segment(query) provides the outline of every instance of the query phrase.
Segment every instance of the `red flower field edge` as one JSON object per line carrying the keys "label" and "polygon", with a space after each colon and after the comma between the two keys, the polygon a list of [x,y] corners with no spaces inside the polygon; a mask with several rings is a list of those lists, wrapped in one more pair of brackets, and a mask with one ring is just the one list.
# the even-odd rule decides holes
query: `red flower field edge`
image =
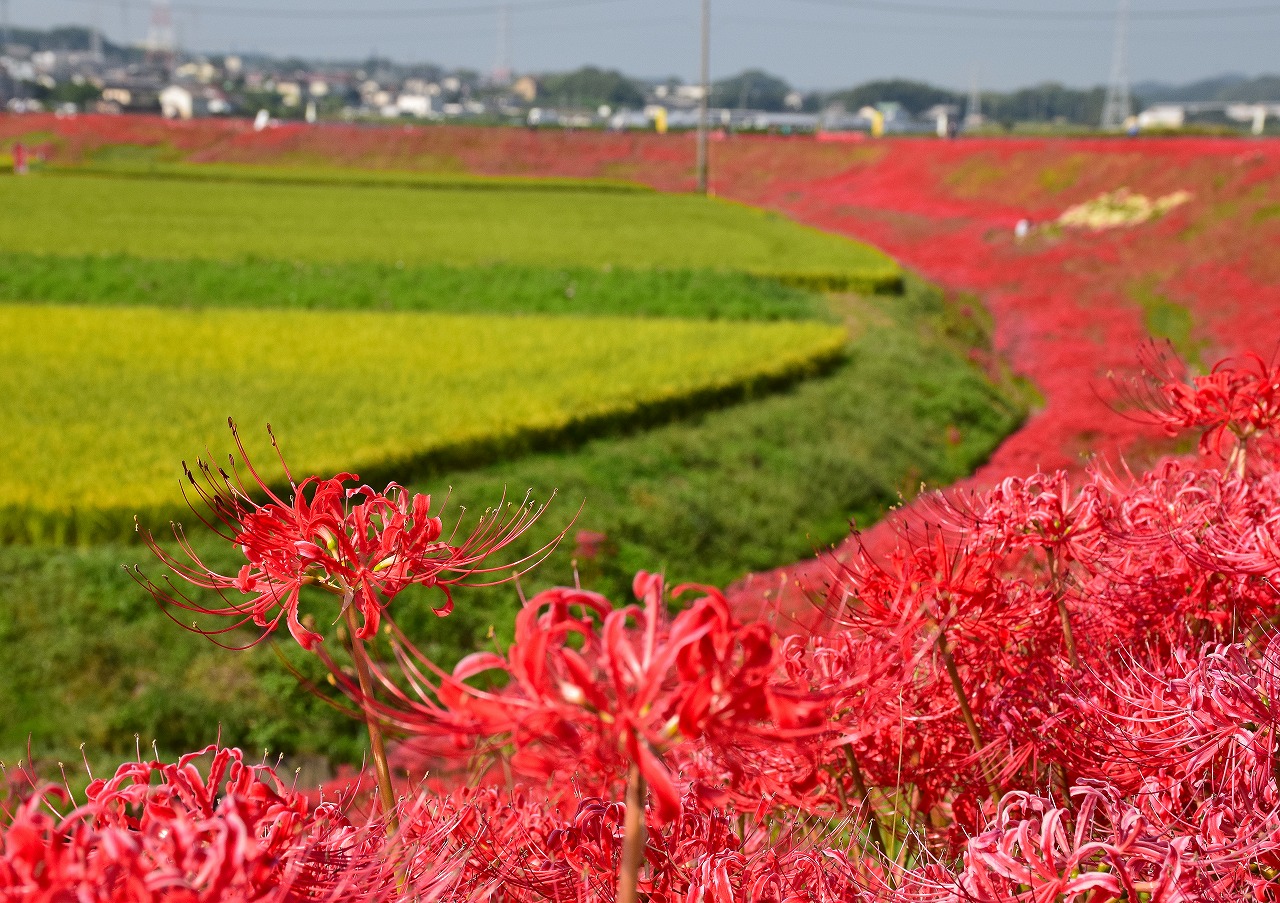
{"label": "red flower field edge", "polygon": [[[534,595],[519,614],[515,641],[505,653],[479,652],[444,671],[396,625],[395,584],[372,585],[387,651],[369,655],[365,681],[323,642],[312,645],[354,715],[401,739],[400,773],[390,800],[356,789],[318,798],[216,745],[178,762],[129,762],[78,800],[11,770],[0,822],[0,900],[554,900],[999,901],[1271,901],[1280,896],[1280,642],[1280,424],[1268,413],[1280,376],[1265,362],[1243,357],[1198,378],[1164,363],[1131,389],[1142,416],[1167,426],[1193,425],[1210,437],[1193,456],[1164,459],[1143,473],[1101,466],[1007,478],[992,488],[930,496],[888,552],[831,556],[818,630],[781,632],[770,620],[741,621],[720,591],[700,586],[667,591],[659,576],[637,575],[634,604],[618,604],[575,586]],[[390,528],[379,493],[348,491],[343,521]],[[252,504],[246,491],[238,511],[284,515],[284,499]],[[413,749],[460,766],[437,773],[414,766]],[[243,517],[230,541],[255,554],[243,530],[280,520]],[[247,578],[220,591],[240,593],[252,613],[259,587]],[[287,553],[316,561],[306,541],[292,540]]]}

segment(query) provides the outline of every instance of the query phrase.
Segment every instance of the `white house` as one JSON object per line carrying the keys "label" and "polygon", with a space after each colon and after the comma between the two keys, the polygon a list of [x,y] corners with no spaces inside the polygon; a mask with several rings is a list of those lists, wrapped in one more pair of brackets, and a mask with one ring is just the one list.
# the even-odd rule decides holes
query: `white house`
{"label": "white house", "polygon": [[165,118],[187,120],[193,118],[195,111],[195,97],[190,89],[178,84],[171,84],[160,92],[159,99],[162,113]]}

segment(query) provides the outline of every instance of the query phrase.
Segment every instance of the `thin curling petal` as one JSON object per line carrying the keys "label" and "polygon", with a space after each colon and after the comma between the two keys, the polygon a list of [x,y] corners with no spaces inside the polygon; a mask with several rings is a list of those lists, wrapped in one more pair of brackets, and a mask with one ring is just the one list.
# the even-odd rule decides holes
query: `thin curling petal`
{"label": "thin curling petal", "polygon": [[[255,468],[231,425],[240,457],[230,461],[230,470],[216,469],[202,461],[186,474],[199,505],[213,516],[207,516],[193,502],[193,509],[205,524],[221,523],[223,534],[247,559],[235,574],[222,574],[205,565],[176,524],[173,531],[181,552],[175,556],[162,548],[150,532],[139,529],[147,546],[176,576],[197,587],[217,593],[217,602],[198,601],[135,573],[141,583],[165,606],[206,618],[230,618],[238,627],[249,613],[263,640],[283,619],[293,637],[304,649],[313,649],[324,637],[304,624],[299,607],[306,586],[324,590],[355,606],[360,622],[355,635],[364,640],[376,635],[385,608],[409,586],[439,587],[445,600],[434,609],[442,617],[453,609],[449,586],[468,583],[475,574],[506,570],[532,562],[555,548],[563,531],[530,557],[496,567],[487,560],[532,527],[545,509],[526,501],[486,511],[470,533],[443,540],[443,521],[431,513],[431,496],[415,494],[392,482],[381,493],[359,483],[356,474],[342,473],[328,479],[312,476],[290,486],[290,493],[277,494]],[[224,629],[193,625],[183,618],[183,625],[207,635],[219,635]]]}

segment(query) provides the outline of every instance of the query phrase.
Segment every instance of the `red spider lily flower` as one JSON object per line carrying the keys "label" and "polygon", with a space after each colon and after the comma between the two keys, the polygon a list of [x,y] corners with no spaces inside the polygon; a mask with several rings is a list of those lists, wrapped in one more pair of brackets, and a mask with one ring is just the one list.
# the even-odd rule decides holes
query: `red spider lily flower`
{"label": "red spider lily flower", "polygon": [[[91,903],[297,903],[304,901],[390,900],[410,878],[398,879],[387,859],[387,839],[377,826],[358,829],[328,804],[309,812],[303,797],[284,785],[270,768],[246,765],[239,750],[210,747],[172,763],[140,762],[123,765],[111,779],[91,782],[87,802],[64,815],[58,811],[67,794],[54,788],[26,801],[0,829],[0,900],[22,903],[69,900]],[[426,891],[439,886],[448,876],[414,872],[412,888]]]}
{"label": "red spider lily flower", "polygon": [[[393,482],[381,493],[359,483],[356,474],[343,473],[327,479],[311,476],[297,484],[285,466],[291,489],[285,498],[275,493],[254,468],[232,423],[241,464],[231,457],[230,472],[199,462],[200,480],[188,469],[188,481],[218,524],[211,523],[192,505],[200,519],[242,551],[248,562],[234,575],[219,574],[204,564],[177,524],[172,528],[186,561],[169,553],[146,531],[141,532],[150,550],[179,577],[194,586],[217,592],[222,604],[210,605],[178,592],[170,579],[161,587],[134,569],[135,576],[161,602],[195,614],[232,618],[230,626],[198,631],[216,637],[250,623],[264,631],[256,642],[273,632],[283,618],[296,641],[308,651],[324,638],[303,624],[298,613],[302,589],[311,585],[341,597],[343,609],[354,605],[361,618],[355,637],[364,640],[376,635],[384,608],[407,586],[438,587],[445,595],[435,614],[447,616],[453,607],[449,587],[469,582],[473,577],[522,566],[553,548],[560,536],[526,559],[496,567],[482,562],[518,538],[545,510],[527,503],[490,509],[469,535],[444,537],[442,520],[431,513],[431,496],[411,493]],[[251,489],[267,497],[265,505],[252,500]]]}
{"label": "red spider lily flower", "polygon": [[1100,533],[1098,489],[1090,481],[1073,490],[1070,478],[1064,470],[1050,474],[1037,473],[1027,477],[1009,477],[987,492],[968,495],[935,495],[930,501],[941,514],[942,526],[967,535],[972,544],[974,532],[981,533],[986,543],[996,550],[1005,549],[1015,552],[1036,548],[1051,554],[1060,562],[1069,562],[1086,556]]}
{"label": "red spider lily flower", "polygon": [[[1067,472],[1059,471],[1052,475],[1039,473],[1027,478],[1008,478],[987,493],[975,494],[969,498],[937,496],[933,503],[942,513],[944,526],[964,533],[967,546],[987,546],[995,555],[1005,550],[1014,554],[1043,554],[1047,572],[1043,581],[1058,607],[1064,643],[1073,667],[1080,664],[1067,597],[1073,563],[1094,553],[1101,534],[1098,491],[1091,481],[1073,492]],[[1030,579],[1035,580],[1040,561],[1030,563]]]}
{"label": "red spider lily flower", "polygon": [[[500,888],[501,899],[531,903],[551,901],[615,901],[614,881],[624,845],[624,807],[618,803],[587,796],[560,807],[524,788],[512,794],[490,788],[461,791],[422,803],[401,815],[402,838],[406,846],[417,846],[416,836],[448,834],[445,846],[465,851],[466,859],[450,898],[461,901],[492,899]],[[682,817],[652,828],[646,839],[644,853],[646,868],[638,886],[645,899],[657,903],[757,900],[766,901],[871,901],[859,888],[858,875],[847,852],[798,827],[764,821],[748,811],[703,810],[695,798],[685,798]]]}
{"label": "red spider lily flower", "polygon": [[1075,700],[1077,723],[1085,740],[1091,743],[1104,771],[1120,786],[1134,791],[1153,777],[1166,777],[1181,785],[1187,798],[1207,794],[1249,806],[1260,805],[1269,816],[1280,801],[1280,712],[1275,708],[1280,689],[1280,640],[1273,639],[1260,649],[1239,644],[1206,648],[1196,655],[1178,649],[1158,670],[1153,664],[1113,667],[1102,680],[1103,690]]}
{"label": "red spider lily flower", "polygon": [[1206,899],[1191,867],[1191,838],[1170,839],[1104,789],[1084,787],[1073,791],[1079,802],[1074,811],[1054,806],[1051,802],[1025,793],[1012,794],[1002,802],[997,826],[970,840],[953,899],[987,903],[1089,903],[1125,900],[1177,901]]}
{"label": "red spider lily flower", "polygon": [[1177,461],[1163,461],[1144,475],[1125,481],[1096,472],[1093,478],[1106,499],[1102,518],[1105,540],[1097,544],[1078,593],[1092,618],[1096,640],[1171,644],[1190,637],[1201,642],[1231,640],[1276,617],[1278,599],[1267,580],[1280,572],[1275,513],[1280,497],[1280,483],[1264,458],[1246,478]]}
{"label": "red spider lily flower", "polygon": [[993,664],[1024,634],[1042,627],[1052,611],[1045,592],[1010,572],[1004,550],[983,542],[981,537],[961,537],[950,541],[938,530],[916,543],[909,538],[893,550],[883,564],[864,551],[836,568],[833,595],[840,600],[840,607],[831,614],[845,627],[867,636],[900,643],[902,660],[916,660],[920,646],[938,645],[940,635]]}
{"label": "red spider lily flower", "polygon": [[[778,679],[774,636],[763,625],[738,625],[719,591],[700,586],[705,594],[673,618],[667,617],[661,577],[642,573],[635,578],[635,592],[644,603],[616,609],[600,595],[575,589],[552,589],[532,598],[517,616],[515,640],[506,657],[480,652],[462,660],[450,675],[441,672],[396,631],[395,649],[410,689],[404,689],[381,668],[374,669],[384,690],[376,700],[362,693],[356,682],[337,676],[341,689],[378,718],[404,734],[442,734],[513,746],[512,767],[529,776],[574,775],[605,790],[634,763],[653,792],[659,821],[668,821],[680,812],[680,792],[667,755],[682,739],[731,744],[745,733],[782,740],[826,730],[828,715],[823,697]],[[502,690],[481,690],[466,682],[489,671],[501,672],[509,681]]]}
{"label": "red spider lily flower", "polygon": [[1256,435],[1274,431],[1280,424],[1280,365],[1267,363],[1254,352],[1245,353],[1239,362],[1229,359],[1218,362],[1208,374],[1189,378],[1178,360],[1152,344],[1145,348],[1146,385],[1132,393],[1150,417],[1171,435],[1190,429],[1203,430],[1199,448],[1203,454],[1213,453],[1225,458],[1224,445],[1228,435],[1234,436],[1237,445],[1229,451],[1229,468],[1243,474],[1247,442]]}

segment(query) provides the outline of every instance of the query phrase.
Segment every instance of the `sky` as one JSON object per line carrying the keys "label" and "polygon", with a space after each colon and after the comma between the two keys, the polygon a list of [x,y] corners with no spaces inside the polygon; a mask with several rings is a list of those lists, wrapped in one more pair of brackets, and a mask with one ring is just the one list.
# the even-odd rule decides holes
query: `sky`
{"label": "sky", "polygon": [[[1052,80],[1079,87],[1106,83],[1112,67],[1118,0],[712,0],[712,78],[730,75],[749,67],[769,70],[806,89],[843,87],[878,78],[907,77],[954,88],[1008,89]],[[403,62],[428,62],[489,72],[501,63],[502,7],[508,7],[509,61],[515,72],[562,71],[590,63],[644,77],[674,76],[697,81],[701,0],[172,0],[174,27],[182,48],[208,52],[251,51],[316,58],[357,59],[376,53]],[[1130,78],[1182,83],[1229,72],[1252,76],[1280,70],[1280,0],[1129,0],[1132,12],[1127,36]],[[6,0],[13,25],[37,27],[98,21],[106,36],[117,43],[141,43],[151,20],[151,0]]]}

